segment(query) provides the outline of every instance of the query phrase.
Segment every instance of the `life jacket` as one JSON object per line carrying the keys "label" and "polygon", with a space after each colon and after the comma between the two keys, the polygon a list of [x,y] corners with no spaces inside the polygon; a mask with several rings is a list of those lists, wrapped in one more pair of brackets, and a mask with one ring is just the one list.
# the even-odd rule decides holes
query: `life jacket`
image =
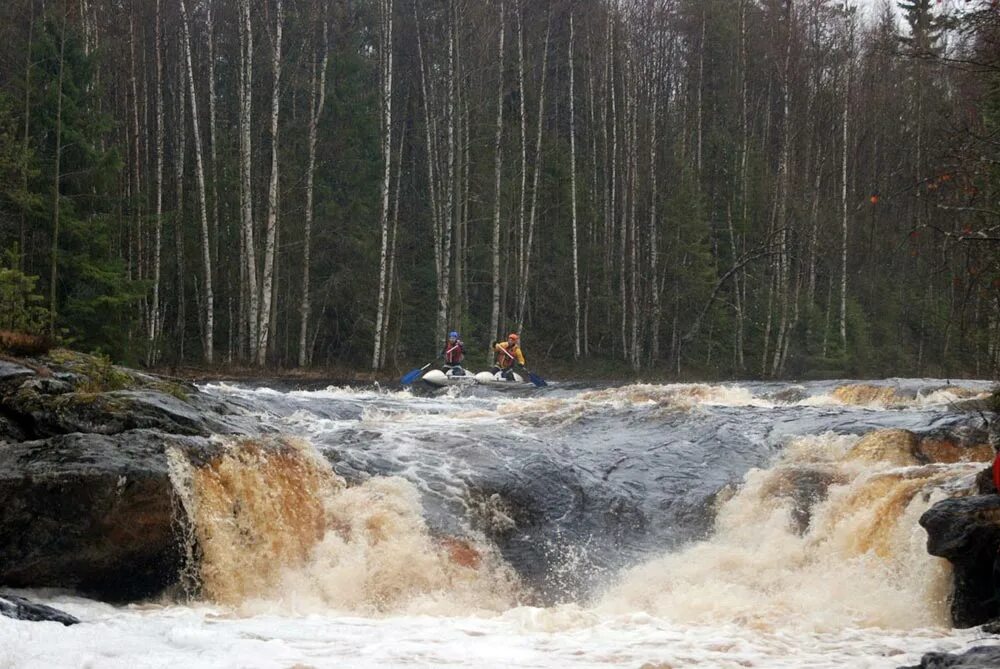
{"label": "life jacket", "polygon": [[446,342],[443,350],[445,363],[453,365],[461,363],[464,357],[464,346],[460,340],[457,340],[453,345],[448,342]]}
{"label": "life jacket", "polygon": [[496,366],[503,370],[510,369],[517,360],[517,352],[520,344],[515,344],[513,348],[510,348],[509,343],[504,342],[500,344],[499,343],[496,360]]}
{"label": "life jacket", "polygon": [[992,467],[992,474],[993,482],[999,494],[1000,492],[1000,453],[999,451],[994,460]]}

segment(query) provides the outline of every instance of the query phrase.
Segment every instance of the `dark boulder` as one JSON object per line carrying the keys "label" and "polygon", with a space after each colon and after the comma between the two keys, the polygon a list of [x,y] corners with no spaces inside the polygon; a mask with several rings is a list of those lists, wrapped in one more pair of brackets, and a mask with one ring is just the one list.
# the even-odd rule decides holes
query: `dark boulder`
{"label": "dark boulder", "polygon": [[242,430],[225,422],[222,418],[200,413],[188,402],[168,394],[151,390],[122,390],[100,393],[76,392],[40,393],[28,382],[7,400],[7,410],[23,424],[28,426],[32,435],[41,438],[79,432],[102,434],[115,434],[134,429],[157,429],[168,433],[192,436],[208,436],[213,433],[236,433]]}
{"label": "dark boulder", "polygon": [[49,621],[58,622],[66,626],[74,625],[80,622],[76,617],[47,605],[39,604],[19,596],[0,593],[0,615],[20,620],[31,621]]}
{"label": "dark boulder", "polygon": [[175,447],[190,460],[204,460],[221,447],[204,438],[177,436],[149,430],[133,430],[114,435],[72,434],[0,447],[0,583],[15,587],[53,586],[71,588],[111,601],[133,600],[155,594],[176,581],[183,560],[174,492],[169,476],[168,450]]}
{"label": "dark boulder", "polygon": [[1000,495],[979,495],[968,497],[947,499],[936,504],[921,516],[920,523],[928,533],[927,551],[932,555],[948,559],[953,564],[953,592],[951,610],[953,622],[957,627],[970,627],[982,624],[1000,616],[1000,608],[994,575],[1000,565],[996,564],[1000,540]]}
{"label": "dark boulder", "polygon": [[961,654],[957,654],[934,652],[925,654],[918,665],[906,666],[899,669],[994,669],[1000,666],[1000,646],[977,646]]}
{"label": "dark boulder", "polygon": [[33,369],[9,360],[0,359],[0,389],[11,386],[18,386],[27,379],[37,374]]}

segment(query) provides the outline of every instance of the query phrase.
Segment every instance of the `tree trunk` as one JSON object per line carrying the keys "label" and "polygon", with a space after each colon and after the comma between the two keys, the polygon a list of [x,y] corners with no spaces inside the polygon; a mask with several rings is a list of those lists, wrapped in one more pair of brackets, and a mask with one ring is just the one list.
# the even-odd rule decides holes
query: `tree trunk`
{"label": "tree trunk", "polygon": [[203,345],[205,362],[212,365],[214,348],[214,300],[212,274],[212,264],[204,171],[196,89],[191,55],[190,34],[185,0],[179,0],[182,17],[184,48],[188,79],[193,132],[195,145],[196,177],[198,188],[202,251],[204,271],[204,332]]}
{"label": "tree trunk", "polygon": [[500,30],[498,46],[498,74],[499,80],[497,88],[497,109],[494,154],[494,200],[492,245],[493,277],[492,305],[490,327],[490,337],[495,339],[499,334],[500,296],[500,248],[501,202],[502,150],[504,93],[504,57],[505,21],[504,0],[499,0]]}
{"label": "tree trunk", "polygon": [[[29,184],[30,165],[26,157],[30,148],[31,92],[32,51],[33,33],[35,16],[34,11],[34,2],[29,2],[29,20],[25,61],[24,102],[24,125],[21,164],[22,189],[26,194]],[[18,240],[19,244],[17,262],[18,270],[24,272],[25,268],[27,228],[27,210],[21,206]]]}
{"label": "tree trunk", "polygon": [[792,33],[795,14],[793,0],[786,0],[786,39],[784,63],[782,73],[782,106],[783,104],[781,151],[778,170],[777,228],[781,243],[777,281],[777,293],[779,312],[779,322],[776,337],[773,362],[771,366],[771,376],[777,376],[781,370],[782,353],[785,346],[785,339],[789,334],[788,312],[790,285],[790,265],[788,219],[788,195],[790,178],[791,142],[791,92],[790,71],[792,48]]}
{"label": "tree trunk", "polygon": [[272,70],[273,74],[271,116],[271,171],[268,192],[265,234],[264,262],[260,303],[259,337],[257,347],[257,365],[261,367],[265,365],[270,344],[271,315],[274,285],[275,263],[277,254],[279,165],[279,128],[281,61],[283,10],[283,0],[275,0],[275,31],[272,55]]}
{"label": "tree trunk", "polygon": [[220,221],[218,188],[217,123],[217,103],[215,73],[215,52],[213,2],[205,2],[206,19],[208,83],[209,87],[209,127],[211,198],[212,205],[211,226],[211,235],[213,249],[212,260],[214,267],[219,268],[219,246],[221,236],[219,230]]}
{"label": "tree trunk", "polygon": [[252,360],[257,357],[259,308],[252,200],[251,146],[253,47],[253,37],[250,8],[250,0],[239,0],[241,59],[239,95],[240,110],[239,115],[240,146],[241,214],[243,249],[244,284],[246,292],[246,322],[248,349],[248,355]]}
{"label": "tree trunk", "polygon": [[[840,336],[843,354],[847,354],[846,321],[847,264],[848,258],[848,249],[847,244],[848,234],[848,150],[849,103],[851,86],[851,67],[848,63],[847,76],[842,117],[842,183],[841,196],[842,214],[841,237],[841,267],[840,296]],[[853,47],[853,18],[849,30],[849,40],[848,53]]]}
{"label": "tree trunk", "polygon": [[574,61],[573,57],[575,33],[573,15],[571,10],[569,22],[570,34],[568,54],[569,66],[569,81],[570,85],[569,96],[570,138],[571,154],[571,201],[572,223],[572,251],[574,302],[574,358],[579,359],[581,352],[581,339],[580,324],[581,316],[579,266],[578,258],[577,205],[575,115],[575,94]]}
{"label": "tree trunk", "polygon": [[155,194],[153,269],[153,294],[148,327],[147,365],[153,365],[157,362],[159,329],[161,321],[160,308],[161,257],[162,249],[162,212],[163,190],[164,143],[164,123],[162,65],[162,44],[160,0],[156,0],[155,9],[155,58],[156,80],[156,143]]}
{"label": "tree trunk", "polygon": [[381,20],[380,51],[381,70],[382,141],[383,175],[381,193],[380,229],[381,233],[379,282],[377,301],[377,312],[372,363],[372,368],[378,370],[382,360],[381,352],[386,291],[387,267],[388,233],[392,155],[392,103],[393,49],[393,11],[392,0],[381,0],[380,5]]}
{"label": "tree trunk", "polygon": [[537,209],[540,175],[542,164],[542,140],[544,124],[544,112],[545,86],[547,74],[548,54],[551,29],[551,16],[547,19],[546,34],[543,47],[543,58],[539,98],[535,161],[533,177],[531,210],[528,225],[526,245],[522,270],[523,282],[520,288],[520,295],[517,325],[518,331],[522,330],[526,312],[530,266],[535,225],[537,218]]}
{"label": "tree trunk", "polygon": [[184,357],[184,349],[186,341],[185,258],[184,229],[184,190],[185,168],[186,134],[185,111],[187,102],[184,83],[185,79],[184,69],[179,60],[176,78],[175,135],[175,145],[174,156],[176,209],[174,215],[175,243],[176,323],[176,361],[182,361]]}
{"label": "tree trunk", "polygon": [[310,110],[306,183],[306,206],[304,218],[303,261],[303,275],[301,305],[300,310],[299,367],[308,366],[311,357],[308,353],[307,338],[311,310],[310,279],[312,226],[314,213],[314,181],[319,121],[325,106],[326,80],[329,59],[328,20],[324,3],[322,35],[322,59],[317,76],[315,58],[312,63],[312,74],[310,90]]}
{"label": "tree trunk", "polygon": [[[524,27],[522,14],[523,10],[519,3],[516,13],[518,32],[518,77],[520,113],[521,181],[517,236],[518,251],[517,258],[517,267],[518,291],[522,290],[525,283],[525,278],[523,274],[525,251],[524,246],[526,223],[527,171],[527,132],[526,95],[524,73]],[[520,291],[516,297],[520,309]]]}
{"label": "tree trunk", "polygon": [[660,356],[659,342],[659,333],[661,314],[660,292],[657,278],[659,274],[658,265],[657,186],[657,134],[658,106],[660,94],[660,79],[662,75],[658,49],[652,65],[650,132],[649,149],[650,212],[648,233],[649,237],[649,271],[652,307],[650,341],[650,358],[654,365]]}
{"label": "tree trunk", "polygon": [[54,340],[56,335],[55,324],[58,309],[57,296],[59,241],[60,224],[61,174],[62,128],[62,110],[65,50],[67,16],[68,12],[64,6],[61,24],[59,57],[57,83],[57,102],[55,136],[55,145],[53,175],[53,231],[51,249],[49,316],[49,336]]}

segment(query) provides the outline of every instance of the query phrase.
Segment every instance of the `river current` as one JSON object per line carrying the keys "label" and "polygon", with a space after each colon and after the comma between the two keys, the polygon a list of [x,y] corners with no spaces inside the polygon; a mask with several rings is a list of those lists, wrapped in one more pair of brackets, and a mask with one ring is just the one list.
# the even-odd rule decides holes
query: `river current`
{"label": "river current", "polygon": [[203,389],[237,404],[276,433],[294,437],[295,462],[259,462],[243,447],[208,473],[176,466],[175,486],[192,519],[201,557],[190,589],[155,602],[118,607],[52,591],[27,593],[86,620],[76,627],[0,621],[0,667],[14,667],[629,667],[893,667],[914,663],[928,650],[962,650],[981,640],[977,630],[953,630],[948,621],[949,567],[925,551],[926,535],[916,520],[933,502],[969,489],[983,462],[920,463],[903,460],[889,439],[858,453],[860,437],[879,430],[905,429],[929,439],[970,429],[979,418],[956,409],[955,402],[989,390],[987,382],[893,379],[876,382],[834,382],[593,386],[553,383],[549,388],[508,391],[454,387],[443,391],[332,387],[304,391],[212,383]]}

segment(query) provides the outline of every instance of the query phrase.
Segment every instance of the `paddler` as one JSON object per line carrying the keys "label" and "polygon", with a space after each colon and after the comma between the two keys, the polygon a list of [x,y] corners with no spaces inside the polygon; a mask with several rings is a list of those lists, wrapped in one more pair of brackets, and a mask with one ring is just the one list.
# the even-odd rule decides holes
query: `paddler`
{"label": "paddler", "polygon": [[492,372],[496,375],[499,371],[506,380],[514,380],[513,373],[513,367],[516,364],[522,367],[526,364],[524,355],[519,344],[519,336],[515,333],[511,333],[505,342],[495,342],[493,347],[496,354],[496,360]]}
{"label": "paddler", "polygon": [[453,376],[465,376],[465,371],[462,366],[464,358],[464,345],[461,340],[457,331],[453,331],[449,333],[442,352],[445,372]]}

